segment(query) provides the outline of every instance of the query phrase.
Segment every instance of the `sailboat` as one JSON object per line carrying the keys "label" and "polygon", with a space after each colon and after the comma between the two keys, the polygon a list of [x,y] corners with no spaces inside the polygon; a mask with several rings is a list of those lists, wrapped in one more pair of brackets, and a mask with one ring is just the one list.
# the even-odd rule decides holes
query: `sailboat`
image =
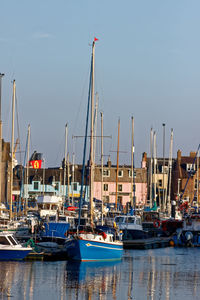
{"label": "sailboat", "polygon": [[81,261],[104,261],[119,260],[122,258],[123,250],[123,243],[119,239],[116,234],[114,234],[95,229],[93,222],[93,192],[94,170],[94,164],[93,160],[94,156],[93,145],[94,133],[93,135],[94,112],[94,65],[95,47],[95,43],[98,39],[94,38],[92,46],[92,56],[91,63],[90,82],[89,87],[88,106],[87,113],[86,130],[85,139],[83,160],[82,181],[82,187],[84,180],[84,172],[85,158],[87,135],[87,129],[89,112],[89,108],[90,94],[91,96],[91,126],[90,149],[90,223],[91,227],[82,230],[80,225],[81,211],[83,190],[81,187],[81,192],[79,208],[79,223],[76,232],[70,235],[66,243],[67,254],[70,259]]}

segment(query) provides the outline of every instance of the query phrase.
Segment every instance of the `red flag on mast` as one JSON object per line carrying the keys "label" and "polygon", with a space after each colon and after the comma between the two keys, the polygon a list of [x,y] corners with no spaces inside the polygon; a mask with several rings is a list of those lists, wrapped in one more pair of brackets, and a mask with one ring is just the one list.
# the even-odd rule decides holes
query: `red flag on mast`
{"label": "red flag on mast", "polygon": [[94,42],[98,41],[99,39],[95,37],[94,38]]}

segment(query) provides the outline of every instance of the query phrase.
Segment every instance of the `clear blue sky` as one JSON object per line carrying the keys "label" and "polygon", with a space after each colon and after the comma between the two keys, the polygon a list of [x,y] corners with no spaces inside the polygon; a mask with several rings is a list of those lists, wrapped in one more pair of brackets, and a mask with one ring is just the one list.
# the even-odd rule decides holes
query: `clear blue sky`
{"label": "clear blue sky", "polygon": [[[120,116],[120,150],[127,153],[120,153],[120,163],[130,164],[131,130],[131,115],[135,120],[135,138],[136,166],[140,166],[141,157],[143,152],[149,153],[150,135],[151,126],[157,133],[157,147],[159,157],[163,152],[163,132],[162,123],[166,123],[165,135],[166,139],[166,157],[169,152],[170,129],[174,129],[173,157],[179,148],[187,156],[191,150],[196,150],[200,141],[199,134],[200,90],[200,17],[200,0],[170,0],[166,1],[156,0],[127,0],[123,1],[113,0],[57,0],[14,1],[2,0],[0,11],[0,72],[4,73],[2,101],[3,136],[6,141],[10,141],[11,121],[10,111],[12,94],[12,80],[16,79],[21,146],[24,152],[28,125],[31,124],[31,143],[30,152],[36,150],[43,153],[47,166],[60,166],[64,153],[64,130],[67,122],[69,130],[68,147],[71,161],[74,150],[76,163],[82,161],[83,138],[72,143],[72,135],[84,135],[91,50],[91,45],[94,35],[100,39],[96,46],[96,90],[99,94],[99,110],[104,112],[104,135],[112,135],[112,139],[104,139],[104,155],[111,155],[112,162],[116,164],[116,154],[117,146],[117,123]],[[97,162],[99,162],[100,148],[97,144]]]}

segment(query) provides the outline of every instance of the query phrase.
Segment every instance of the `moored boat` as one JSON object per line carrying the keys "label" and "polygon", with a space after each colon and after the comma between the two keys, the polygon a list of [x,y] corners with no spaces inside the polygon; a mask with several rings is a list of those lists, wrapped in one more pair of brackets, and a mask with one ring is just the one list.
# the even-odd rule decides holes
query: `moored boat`
{"label": "moored boat", "polygon": [[90,148],[90,219],[91,231],[90,229],[86,231],[80,229],[80,223],[82,206],[83,188],[84,176],[85,158],[87,139],[87,134],[89,115],[89,109],[87,110],[86,126],[84,147],[83,162],[82,179],[80,200],[79,205],[79,220],[76,232],[70,236],[66,243],[66,246],[68,257],[74,260],[83,261],[98,261],[117,260],[122,258],[123,248],[123,244],[120,240],[116,240],[114,234],[97,231],[95,231],[94,224],[93,190],[94,188],[93,184],[94,178],[94,154],[93,150],[94,134],[93,128],[94,122],[93,118],[94,116],[94,65],[95,45],[96,39],[95,37],[92,46],[92,54],[91,65],[90,80],[89,89],[88,104],[88,108],[89,108],[90,98],[91,96],[91,125]]}
{"label": "moored boat", "polygon": [[98,234],[91,232],[84,232],[82,233],[76,234],[67,241],[66,246],[68,257],[74,260],[83,261],[103,261],[120,260],[122,256],[123,248],[123,243],[118,240],[114,240],[114,235],[110,233],[103,232]]}
{"label": "moored boat", "polygon": [[33,249],[30,247],[24,247],[16,240],[12,234],[4,232],[0,232],[0,260],[20,260],[24,259],[31,251]]}

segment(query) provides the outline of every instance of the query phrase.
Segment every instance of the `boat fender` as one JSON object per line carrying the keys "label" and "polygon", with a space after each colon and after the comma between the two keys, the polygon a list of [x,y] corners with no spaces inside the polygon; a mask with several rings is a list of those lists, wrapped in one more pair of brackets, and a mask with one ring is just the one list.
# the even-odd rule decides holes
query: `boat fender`
{"label": "boat fender", "polygon": [[175,246],[175,242],[172,240],[170,240],[169,243],[170,246],[173,247]]}
{"label": "boat fender", "polygon": [[107,236],[105,232],[101,232],[100,234],[103,238],[105,240]]}
{"label": "boat fender", "polygon": [[153,223],[153,225],[155,228],[159,228],[160,226],[160,221],[159,220],[155,220]]}
{"label": "boat fender", "polygon": [[193,236],[192,232],[188,231],[185,233],[186,242],[187,241],[191,241],[193,238]]}

